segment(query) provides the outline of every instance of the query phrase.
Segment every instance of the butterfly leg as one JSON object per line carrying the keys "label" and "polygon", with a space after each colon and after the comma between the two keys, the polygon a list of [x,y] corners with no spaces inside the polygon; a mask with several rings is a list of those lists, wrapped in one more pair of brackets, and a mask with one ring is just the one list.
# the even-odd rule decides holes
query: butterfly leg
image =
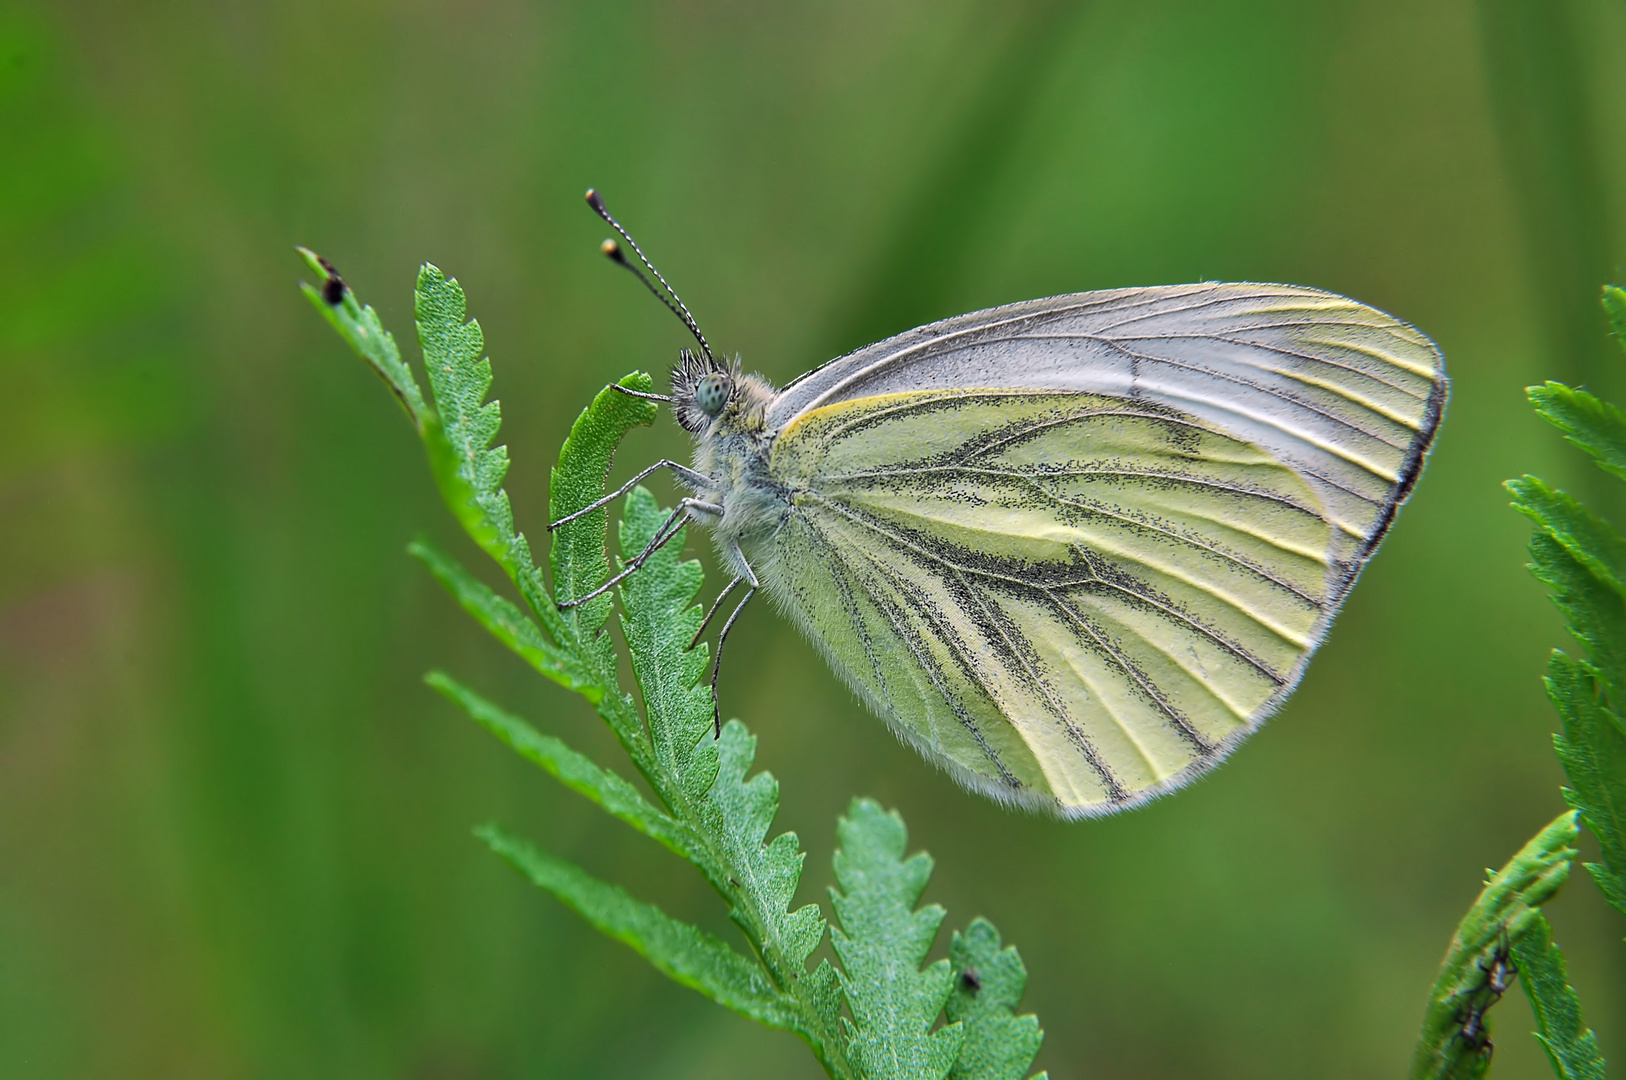
{"label": "butterfly leg", "polygon": [[626,396],[642,399],[668,403],[672,403],[673,399],[670,395],[664,395],[637,391],[613,382],[608,387]]}
{"label": "butterfly leg", "polygon": [[707,490],[716,488],[714,481],[703,474],[668,459],[662,459],[641,471],[614,492],[577,511],[549,524],[548,529],[552,531],[563,525],[602,508],[624,495],[644,479],[660,469],[670,469],[681,482],[696,490]]}
{"label": "butterfly leg", "polygon": [[688,646],[692,651],[712,619],[721,607],[724,601],[741,582],[745,580],[743,576],[736,576],[718,596],[706,614]]}
{"label": "butterfly leg", "polygon": [[[720,738],[721,726],[717,687],[724,647],[730,631],[744,608],[759,587],[759,582],[736,542],[732,548],[740,566],[745,570],[744,577],[751,585],[725,623],[719,635],[711,679],[711,693],[714,710],[714,737]],[[736,578],[724,595],[740,582],[740,578]]]}
{"label": "butterfly leg", "polygon": [[611,577],[599,587],[578,598],[557,603],[560,609],[572,608],[600,596],[642,567],[649,557],[677,536],[688,520],[691,511],[719,516],[723,513],[723,506],[692,498],[683,498],[642,551],[625,565],[624,569]]}

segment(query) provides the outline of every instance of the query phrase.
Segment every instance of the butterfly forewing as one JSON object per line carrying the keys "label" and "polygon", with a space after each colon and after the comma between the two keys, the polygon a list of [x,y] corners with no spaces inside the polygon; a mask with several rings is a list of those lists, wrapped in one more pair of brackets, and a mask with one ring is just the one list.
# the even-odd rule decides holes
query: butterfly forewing
{"label": "butterfly forewing", "polygon": [[949,319],[880,342],[831,362],[786,386],[768,413],[769,426],[786,428],[805,412],[840,401],[900,392],[986,388],[1068,390],[1159,402],[1262,448],[1301,473],[1360,552],[1380,537],[1397,502],[1409,491],[1443,409],[1446,385],[1440,353],[1424,335],[1405,323],[1345,297],[1296,286],[1208,283],[1076,294],[1010,305]]}
{"label": "butterfly forewing", "polygon": [[966,782],[994,796],[1079,814],[1110,811],[1174,786],[1221,757],[1289,692],[1338,604],[1414,479],[1444,399],[1438,354],[1418,332],[1376,311],[1326,293],[1272,286],[1199,286],[1053,298],[953,319],[862,350],[791,384],[769,409],[778,431],[768,469],[793,502],[783,525],[752,552],[775,594],[854,687],[905,737]]}

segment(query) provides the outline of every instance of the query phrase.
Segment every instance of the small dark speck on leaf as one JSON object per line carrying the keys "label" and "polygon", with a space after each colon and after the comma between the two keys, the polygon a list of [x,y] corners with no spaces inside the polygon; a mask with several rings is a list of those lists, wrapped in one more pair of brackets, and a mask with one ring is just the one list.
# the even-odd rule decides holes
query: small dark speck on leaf
{"label": "small dark speck on leaf", "polygon": [[981,987],[980,977],[974,968],[968,968],[961,973],[960,980],[962,988],[969,993],[974,995],[980,991]]}
{"label": "small dark speck on leaf", "polygon": [[340,277],[330,269],[330,275],[324,282],[322,288],[323,299],[329,306],[337,306],[342,303],[346,289],[346,285]]}

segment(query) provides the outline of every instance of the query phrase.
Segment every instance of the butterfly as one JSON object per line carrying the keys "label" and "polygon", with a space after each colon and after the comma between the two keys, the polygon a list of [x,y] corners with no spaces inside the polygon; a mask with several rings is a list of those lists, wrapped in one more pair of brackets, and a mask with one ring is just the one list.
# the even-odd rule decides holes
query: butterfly
{"label": "butterfly", "polygon": [[733,579],[706,616],[707,623],[740,584],[748,588],[719,633],[713,694],[727,633],[759,589],[804,633],[853,691],[905,741],[968,788],[1002,802],[1074,818],[1114,813],[1179,787],[1218,763],[1285,701],[1420,475],[1446,405],[1448,385],[1440,350],[1414,327],[1368,306],[1316,288],[1265,284],[1207,283],[1085,292],[1006,305],[934,322],[839,357],[780,388],[715,357],[690,312],[592,190],[587,201],[622,237],[663,288],[658,290],[611,240],[603,247],[685,322],[701,349],[681,352],[668,395],[638,394],[668,403],[696,446],[691,466],[662,460],[581,514],[599,508],[661,468],[691,489],[647,547],[589,599],[625,578],[689,522],[709,527]]}

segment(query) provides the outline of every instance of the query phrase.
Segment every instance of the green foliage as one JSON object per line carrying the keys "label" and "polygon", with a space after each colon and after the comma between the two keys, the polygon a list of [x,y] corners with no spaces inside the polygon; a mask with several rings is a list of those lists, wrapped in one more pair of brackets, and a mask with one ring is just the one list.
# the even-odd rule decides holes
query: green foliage
{"label": "green foliage", "polygon": [[1610,904],[1626,915],[1626,836],[1621,829],[1626,820],[1626,738],[1619,716],[1604,702],[1598,682],[1588,666],[1556,651],[1549,663],[1548,691],[1562,718],[1563,732],[1554,737],[1555,748],[1571,785],[1563,790],[1567,803],[1581,814],[1581,820],[1598,839],[1605,863],[1585,866]]}
{"label": "green foliage", "polygon": [[1626,416],[1613,405],[1601,401],[1593,395],[1556,382],[1549,382],[1543,385],[1527,388],[1527,394],[1537,413],[1565,433],[1567,440],[1593,456],[1601,469],[1626,480]]}
{"label": "green foliage", "polygon": [[402,359],[392,335],[385,331],[375,310],[370,306],[362,307],[330,265],[313,251],[299,246],[298,251],[312,271],[324,276],[324,285],[320,288],[301,282],[301,289],[312,304],[334,328],[373,369],[390,389],[420,432],[432,413],[425,404],[421,391],[409,368]]}
{"label": "green foliage", "polygon": [[[1533,573],[1546,585],[1573,635],[1588,653],[1580,660],[1556,651],[1550,660],[1547,687],[1564,725],[1554,744],[1569,781],[1563,796],[1600,843],[1604,862],[1586,867],[1608,902],[1626,915],[1626,728],[1621,719],[1622,702],[1626,702],[1626,542],[1613,527],[1566,494],[1528,476],[1508,483],[1516,508],[1534,521],[1537,531],[1531,547]],[[1608,473],[1626,480],[1626,415],[1588,393],[1552,382],[1528,390],[1533,406]],[[1626,293],[1614,285],[1604,288],[1603,306],[1623,347],[1622,329],[1626,324]]]}
{"label": "green foliage", "polygon": [[1044,1037],[1035,1016],[1015,1016],[1013,1011],[1023,996],[1028,972],[1015,948],[1002,948],[1001,936],[992,924],[979,917],[963,932],[955,932],[950,949],[950,962],[954,970],[953,989],[945,1010],[947,1019],[965,1027],[965,1043],[950,1075],[955,1080],[1021,1080]]}
{"label": "green foliage", "polygon": [[[1515,497],[1514,507],[1526,515],[1595,581],[1619,594],[1626,594],[1626,543],[1612,527],[1565,492],[1554,490],[1538,478],[1527,476],[1507,482],[1506,487]],[[1590,582],[1568,582],[1569,572],[1543,550],[1538,553],[1538,571],[1551,586],[1579,596],[1588,593]]]}
{"label": "green foliage", "polygon": [[1413,1080],[1471,1080],[1485,1074],[1492,1056],[1485,1013],[1503,993],[1510,975],[1510,949],[1540,917],[1539,906],[1554,895],[1567,878],[1578,831],[1573,810],[1560,816],[1534,837],[1503,868],[1492,875],[1456,930],[1432,992],[1410,1074]]}
{"label": "green foliage", "polygon": [[1610,322],[1613,336],[1626,347],[1626,291],[1617,285],[1607,284],[1602,289],[1602,304]]}
{"label": "green foliage", "polygon": [[567,861],[551,856],[511,837],[490,824],[476,831],[492,848],[534,882],[566,903],[602,932],[631,946],[670,978],[739,1013],[773,1027],[794,1030],[798,1027],[795,1011],[756,964],[715,937],[665,914],[653,905],[636,901],[619,888],[598,880]]}
{"label": "green foliage", "polygon": [[1595,1035],[1583,1024],[1578,996],[1569,985],[1562,955],[1551,939],[1551,930],[1545,918],[1538,913],[1524,935],[1513,945],[1512,955],[1527,990],[1539,1029],[1535,1036],[1547,1053],[1554,1072],[1562,1080],[1604,1080],[1605,1062],[1598,1050]]}
{"label": "green foliage", "polygon": [[[479,325],[466,319],[466,299],[458,283],[427,264],[419,275],[414,313],[434,405],[429,405],[377,315],[336,282],[327,263],[300,249],[324,282],[304,292],[389,386],[416,425],[444,500],[466,532],[506,572],[527,608],[499,595],[425,540],[410,549],[476,621],[541,674],[590,700],[622,744],[655,798],[441,672],[430,673],[428,682],[516,752],[627,824],[690,861],[723,898],[748,947],[743,951],[489,824],[477,833],[497,853],[604,933],[631,946],[670,978],[753,1020],[801,1035],[831,1076],[855,1080],[1023,1077],[1043,1039],[1036,1018],[1013,1016],[1026,980],[1021,960],[984,919],[954,937],[950,957],[923,967],[945,913],[937,906],[916,907],[933,865],[923,852],[905,858],[907,833],[899,815],[858,799],[840,823],[832,904],[840,924],[829,929],[839,967],[826,959],[807,969],[827,930],[819,904],[793,907],[805,857],[795,832],[769,837],[778,805],[778,784],[769,773],[752,773],[756,739],[735,719],[714,736],[705,647],[687,647],[700,623],[701,566],[681,560],[681,534],[621,585],[621,621],[643,707],[620,686],[615,641],[604,631],[615,602],[609,594],[568,610],[555,604],[595,590],[609,576],[606,511],[594,511],[556,529],[550,551],[551,591],[514,521],[503,483],[507,449],[492,445],[501,422]],[[605,389],[575,422],[552,474],[550,513],[558,521],[600,499],[616,446],[627,431],[654,419],[654,403]],[[623,560],[642,550],[668,515],[641,487],[628,496],[617,536]],[[648,375],[632,374],[619,385],[648,392]]]}
{"label": "green foliage", "polygon": [[565,745],[562,741],[542,733],[440,672],[431,672],[425,680],[464,710],[471,717],[525,759],[544,769],[567,787],[590,799],[611,814],[688,859],[700,849],[690,828],[647,801],[632,784]]}
{"label": "green foliage", "polygon": [[[1489,1068],[1492,1048],[1485,1015],[1515,974],[1520,975],[1539,1027],[1535,1034],[1560,1080],[1601,1080],[1606,1071],[1593,1034],[1583,1025],[1578,995],[1568,983],[1563,959],[1539,907],[1567,878],[1580,823],[1598,838],[1604,862],[1586,867],[1608,903],[1626,915],[1626,728],[1620,710],[1626,699],[1626,540],[1607,522],[1570,495],[1528,475],[1505,483],[1516,509],[1535,523],[1530,570],[1545,586],[1586,656],[1578,659],[1554,649],[1544,685],[1563,725],[1553,744],[1570,784],[1561,792],[1571,810],[1551,824],[1491,880],[1458,929],[1434,989],[1413,1065],[1413,1078],[1478,1078]],[[1527,389],[1533,408],[1608,473],[1626,480],[1626,414],[1591,394],[1555,381]],[[1602,302],[1615,336],[1626,349],[1626,290],[1606,285]]]}
{"label": "green foliage", "polygon": [[841,846],[833,861],[838,887],[830,890],[831,901],[842,927],[831,931],[832,944],[844,968],[840,982],[851,1006],[852,1020],[843,1022],[849,1057],[865,1076],[895,1080],[907,1077],[945,1077],[957,1056],[964,1034],[957,1023],[932,1032],[931,1027],[947,1001],[952,978],[946,958],[920,970],[946,912],[940,906],[915,907],[932,871],[932,859],[922,852],[904,859],[907,834],[901,818],[869,800],[855,800],[837,828]]}

